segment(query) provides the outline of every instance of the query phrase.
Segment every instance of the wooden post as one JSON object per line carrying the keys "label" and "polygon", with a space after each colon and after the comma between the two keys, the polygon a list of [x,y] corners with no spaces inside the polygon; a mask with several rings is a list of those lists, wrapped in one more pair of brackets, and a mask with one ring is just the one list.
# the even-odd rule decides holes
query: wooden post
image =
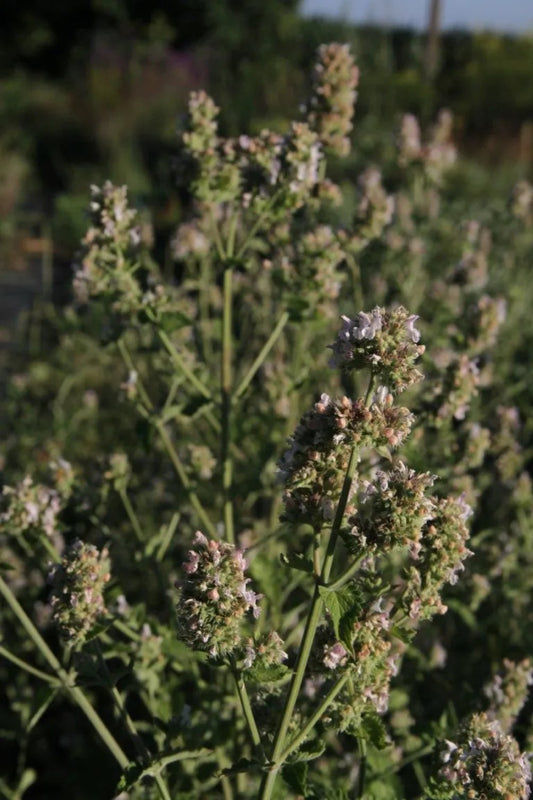
{"label": "wooden post", "polygon": [[434,78],[438,67],[439,49],[439,41],[441,14],[441,0],[430,0],[427,37],[425,59],[426,74],[430,82]]}

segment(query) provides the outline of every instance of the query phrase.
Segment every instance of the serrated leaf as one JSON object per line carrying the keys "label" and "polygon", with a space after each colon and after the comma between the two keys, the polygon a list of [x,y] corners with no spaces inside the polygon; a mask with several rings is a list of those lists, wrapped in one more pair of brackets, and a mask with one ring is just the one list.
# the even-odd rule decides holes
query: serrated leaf
{"label": "serrated leaf", "polygon": [[245,673],[246,680],[255,683],[268,683],[279,681],[286,677],[290,671],[288,667],[282,664],[278,664],[266,665],[255,662]]}
{"label": "serrated leaf", "polygon": [[326,747],[325,742],[315,739],[304,742],[294,754],[290,756],[290,763],[308,762],[314,760],[322,755]]}
{"label": "serrated leaf", "polygon": [[290,789],[297,794],[306,796],[307,792],[307,782],[308,764],[304,762],[286,764],[282,771],[282,775],[283,779]]}
{"label": "serrated leaf", "polygon": [[365,739],[366,739],[375,747],[380,750],[384,749],[388,744],[388,738],[385,726],[381,718],[376,714],[369,713],[364,715],[362,719],[362,731]]}
{"label": "serrated leaf", "polygon": [[341,620],[346,619],[345,627],[355,620],[360,612],[360,603],[359,594],[353,586],[348,585],[334,591],[329,590],[325,587],[319,587],[320,594],[323,598],[326,607],[331,616],[334,627],[336,637],[341,641],[341,632],[340,628]]}
{"label": "serrated leaf", "polygon": [[280,560],[283,565],[301,571],[311,574],[313,571],[313,565],[311,560],[300,554],[292,553],[288,554],[280,554]]}

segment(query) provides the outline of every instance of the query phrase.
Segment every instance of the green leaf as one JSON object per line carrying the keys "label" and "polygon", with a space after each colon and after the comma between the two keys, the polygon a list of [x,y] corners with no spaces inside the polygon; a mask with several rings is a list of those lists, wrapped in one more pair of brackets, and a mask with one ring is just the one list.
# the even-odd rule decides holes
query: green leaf
{"label": "green leaf", "polygon": [[245,772],[255,771],[260,763],[254,759],[248,759],[243,757],[237,761],[230,767],[223,770],[221,774],[228,775],[235,774]]}
{"label": "green leaf", "polygon": [[291,764],[295,763],[311,761],[321,756],[325,749],[326,745],[322,740],[313,739],[304,742],[295,753],[291,755],[289,761]]}
{"label": "green leaf", "polygon": [[410,643],[413,637],[413,633],[397,625],[392,625],[390,631],[391,635],[398,639],[402,642],[406,644]]}
{"label": "green leaf", "polygon": [[313,565],[311,560],[300,554],[294,553],[280,555],[280,560],[282,564],[291,568],[311,574],[313,571]]}
{"label": "green leaf", "polygon": [[375,713],[368,713],[363,716],[362,721],[362,731],[364,738],[368,741],[375,747],[380,750],[384,749],[389,744],[386,728],[380,716]]}
{"label": "green leaf", "polygon": [[[327,589],[327,587],[319,587],[319,593],[323,597],[326,608],[331,616],[336,636],[338,640],[346,639],[348,626],[353,626],[353,623],[359,614],[361,606],[359,593],[355,587],[351,585],[347,585],[339,589],[332,591]],[[347,646],[351,646],[351,641]]]}
{"label": "green leaf", "polygon": [[307,792],[307,782],[308,764],[304,762],[286,764],[282,771],[282,778],[291,790],[297,794],[305,796]]}
{"label": "green leaf", "polygon": [[365,796],[366,800],[398,800],[399,795],[398,790],[398,786],[393,786],[386,784],[381,781],[376,781],[371,783],[365,792]]}
{"label": "green leaf", "polygon": [[287,666],[280,664],[265,665],[260,662],[255,662],[244,674],[247,681],[260,684],[261,683],[270,683],[279,681],[286,677],[290,670]]}
{"label": "green leaf", "polygon": [[183,415],[183,406],[176,404],[170,406],[161,414],[159,419],[162,424],[166,424],[176,418]]}
{"label": "green leaf", "polygon": [[179,329],[187,326],[191,324],[191,319],[185,313],[175,311],[177,312],[166,312],[160,315],[159,324],[164,331],[168,334],[170,334]]}

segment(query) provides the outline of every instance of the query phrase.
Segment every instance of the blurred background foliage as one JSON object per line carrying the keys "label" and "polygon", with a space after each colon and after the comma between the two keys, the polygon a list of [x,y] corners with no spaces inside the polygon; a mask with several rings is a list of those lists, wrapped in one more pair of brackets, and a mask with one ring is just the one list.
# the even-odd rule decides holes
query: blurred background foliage
{"label": "blurred background foliage", "polygon": [[[250,0],[244,4],[233,0],[190,0],[150,3],[145,0],[75,0],[67,5],[56,0],[5,1],[0,39],[0,273],[32,270],[27,261],[41,260],[31,287],[39,294],[55,291],[55,299],[66,300],[71,258],[83,231],[88,185],[107,179],[128,185],[135,205],[151,209],[156,242],[164,241],[181,216],[180,201],[168,166],[176,145],[176,129],[190,90],[204,87],[222,108],[223,134],[254,133],[266,126],[281,131],[305,92],[306,80],[318,43],[337,40],[350,43],[362,73],[353,159],[339,167],[349,180],[367,159],[381,160],[392,149],[391,129],[400,112],[413,112],[427,123],[443,105],[452,109],[455,119],[454,135],[461,152],[489,165],[507,166],[518,159],[531,172],[533,141],[533,38],[453,31],[441,34],[437,70],[430,81],[425,67],[426,36],[411,30],[359,27],[330,19],[301,17],[298,0]],[[12,315],[6,311],[3,323],[13,323]]]}

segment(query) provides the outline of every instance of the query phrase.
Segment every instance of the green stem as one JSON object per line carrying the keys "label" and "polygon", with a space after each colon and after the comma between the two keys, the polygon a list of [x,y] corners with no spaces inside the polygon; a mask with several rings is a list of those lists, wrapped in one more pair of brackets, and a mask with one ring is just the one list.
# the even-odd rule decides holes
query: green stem
{"label": "green stem", "polygon": [[[311,605],[305,628],[288,694],[282,716],[275,737],[271,762],[281,768],[282,761],[281,756],[284,750],[287,733],[304,677],[305,671],[323,606],[323,600],[319,592],[318,583],[315,588]],[[261,800],[268,800],[271,795],[271,789],[267,794],[266,787],[272,780],[270,771],[267,775],[260,796]]]}
{"label": "green stem", "polygon": [[[221,774],[220,779],[224,800],[233,800],[233,790],[228,775]],[[216,748],[216,756],[221,772],[229,765],[225,758],[224,754],[221,748]]]}
{"label": "green stem", "polygon": [[154,779],[162,800],[172,800],[172,798],[167,787],[166,783],[161,776],[158,774],[154,776]]}
{"label": "green stem", "polygon": [[122,720],[127,730],[133,745],[141,759],[146,763],[150,760],[150,753],[144,745],[127,710],[120,694],[115,685],[103,654],[102,649],[98,640],[94,640],[93,645],[104,676],[106,681],[107,687],[111,695]]}
{"label": "green stem", "polygon": [[243,243],[239,249],[236,256],[236,260],[240,261],[261,225],[267,215],[278,198],[279,192],[275,192],[265,206],[258,216],[256,220]]}
{"label": "green stem", "polygon": [[113,622],[113,627],[114,627],[130,639],[137,642],[142,639],[141,635],[139,634],[119,619],[115,618]]}
{"label": "green stem", "polygon": [[373,389],[374,385],[374,375],[375,374],[371,373],[368,386],[367,389],[364,400],[365,406],[368,406],[371,397],[371,393]]}
{"label": "green stem", "polygon": [[320,590],[322,585],[327,585],[331,571],[336,543],[338,538],[357,463],[357,451],[354,446],[351,451],[349,463],[347,469],[329,538],[319,583],[316,584],[302,640],[284,709],[275,737],[271,761],[273,766],[264,777],[259,796],[261,800],[270,800],[277,773],[283,762],[283,755],[288,730],[292,716],[304,678],[307,664],[322,611],[323,601]]}
{"label": "green stem", "polygon": [[298,735],[294,737],[282,753],[280,761],[284,762],[293,751],[297,749],[306,739],[317,723],[322,717],[325,712],[344,686],[348,678],[349,674],[345,673],[334,685],[315,712],[306,724],[301,730]]}
{"label": "green stem", "polygon": [[162,441],[185,491],[186,491],[189,501],[196,512],[201,523],[208,534],[216,539],[216,530],[196,494],[192,488],[184,466],[183,465],[164,425],[160,421],[156,421],[156,426]]}
{"label": "green stem", "polygon": [[[132,742],[139,756],[146,764],[151,760],[151,755],[141,739],[134,723],[127,710],[120,694],[116,686],[111,686],[110,689],[112,696],[130,736]],[[164,800],[172,800],[165,780],[160,773],[155,773],[153,777],[161,797]],[[106,673],[110,677],[107,665],[100,650],[100,657]]]}
{"label": "green stem", "polygon": [[245,684],[242,674],[233,666],[232,671],[238,695],[241,705],[248,727],[253,744],[256,749],[262,749],[261,738],[257,726]]}
{"label": "green stem", "polygon": [[274,785],[281,767],[281,762],[276,764],[271,764],[268,769],[263,778],[260,789],[259,800],[266,800],[271,798],[274,787]]}
{"label": "green stem", "polygon": [[326,586],[325,588],[332,591],[336,591],[342,587],[357,571],[359,568],[364,556],[361,556],[354,562],[342,573],[333,581]]}
{"label": "green stem", "polygon": [[162,561],[172,540],[174,534],[180,518],[178,511],[172,517],[168,525],[163,538],[156,553],[156,559],[159,563]]}
{"label": "green stem", "polygon": [[71,685],[69,676],[41,636],[2,577],[0,575],[0,592],[40,653],[52,668],[61,683],[73,700],[83,712],[109,750],[123,770],[129,765],[129,759],[79,687]]}
{"label": "green stem", "polygon": [[211,225],[214,239],[218,255],[220,260],[224,262],[226,258],[226,254],[218,226],[212,210],[211,211]]}
{"label": "green stem", "polygon": [[[155,426],[163,443],[178,476],[187,494],[189,501],[197,513],[199,518],[205,529],[212,537],[216,538],[216,531],[214,526],[207,515],[196,494],[192,488],[185,469],[169,436],[165,426],[160,420],[156,420]],[[118,342],[119,349],[125,364],[130,371],[136,369],[132,358],[124,341],[120,338]],[[137,380],[137,385],[140,397],[147,411],[153,413],[154,407],[152,402],[141,381]]]}
{"label": "green stem", "polygon": [[119,495],[126,511],[128,517],[139,542],[143,544],[144,538],[143,533],[136,514],[129,499],[125,488],[121,488],[119,491]]}
{"label": "green stem", "polygon": [[205,385],[195,376],[172,343],[165,331],[158,327],[157,333],[161,341],[174,364],[185,376],[200,394],[207,399],[211,399],[211,394]]}
{"label": "green stem", "polygon": [[321,579],[322,585],[327,585],[330,575],[333,563],[334,553],[352,484],[358,459],[358,453],[356,448],[352,447],[349,461],[334,519],[327,547],[322,572]]}
{"label": "green stem", "polygon": [[359,763],[359,769],[358,788],[356,798],[364,798],[364,788],[366,775],[367,755],[366,742],[362,737],[358,737],[357,741],[360,760]]}
{"label": "green stem", "polygon": [[239,213],[234,213],[230,221],[228,237],[227,241],[226,254],[226,258],[229,259],[233,258],[235,252],[235,248],[236,234],[240,216]]}
{"label": "green stem", "polygon": [[0,645],[0,656],[2,656],[16,665],[20,668],[46,682],[53,686],[58,686],[58,679],[36,668],[19,658]]}
{"label": "green stem", "polygon": [[224,272],[223,287],[223,320],[222,343],[221,380],[222,443],[221,452],[223,483],[224,522],[226,539],[230,543],[235,543],[232,489],[233,467],[231,455],[231,431],[232,421],[231,417],[232,361],[232,283],[233,271],[231,267],[227,267]]}
{"label": "green stem", "polygon": [[55,563],[60,562],[61,558],[57,550],[46,534],[41,536],[41,541],[46,551],[53,561]]}
{"label": "green stem", "polygon": [[126,366],[130,372],[134,372],[137,376],[136,387],[142,402],[147,410],[153,410],[153,405],[138,375],[138,371],[136,370],[135,365],[124,340],[120,338],[117,343],[119,351]]}
{"label": "green stem", "polygon": [[235,399],[240,398],[244,393],[258,370],[264,362],[272,348],[281,334],[289,318],[289,314],[285,311],[281,316],[270,336],[239,385],[234,394]]}

